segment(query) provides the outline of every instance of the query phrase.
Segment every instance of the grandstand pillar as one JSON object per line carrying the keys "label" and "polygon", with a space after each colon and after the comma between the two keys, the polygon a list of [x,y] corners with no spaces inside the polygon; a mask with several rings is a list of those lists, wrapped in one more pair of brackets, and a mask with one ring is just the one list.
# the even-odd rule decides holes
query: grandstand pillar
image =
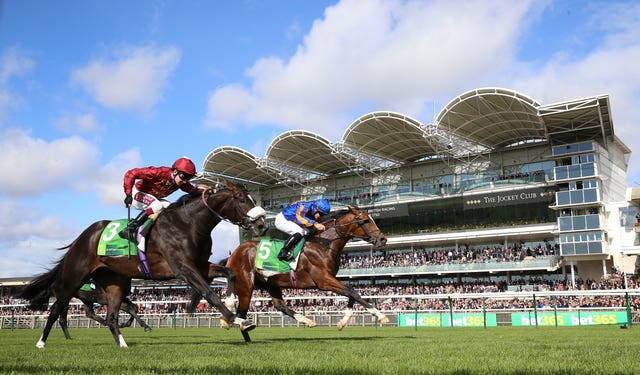
{"label": "grandstand pillar", "polygon": [[574,289],[575,289],[576,283],[575,285],[575,280],[574,263],[572,262],[568,265],[570,266],[571,274],[571,284]]}
{"label": "grandstand pillar", "polygon": [[603,276],[607,276],[608,274],[607,270],[606,263],[605,259],[603,259],[601,260],[602,266],[602,270]]}

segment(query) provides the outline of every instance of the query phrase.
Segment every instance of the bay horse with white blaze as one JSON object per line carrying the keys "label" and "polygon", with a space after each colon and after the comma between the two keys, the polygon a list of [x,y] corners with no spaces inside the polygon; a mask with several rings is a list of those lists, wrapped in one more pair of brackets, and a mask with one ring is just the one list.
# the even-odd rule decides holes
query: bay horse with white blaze
{"label": "bay horse with white blaze", "polygon": [[[226,307],[207,282],[212,243],[211,232],[223,219],[251,231],[256,236],[262,235],[267,229],[262,210],[255,202],[244,186],[227,182],[226,187],[219,189],[208,188],[200,192],[196,191],[185,195],[162,211],[151,228],[146,241],[146,255],[153,280],[182,279],[220,311],[225,321],[230,324],[238,324],[243,332],[256,328],[244,319],[239,318]],[[42,335],[36,346],[43,349],[54,322],[62,315],[66,316],[70,299],[90,278],[106,291],[108,300],[107,322],[117,345],[127,347],[118,327],[118,313],[123,295],[129,292],[122,287],[129,285],[131,278],[146,279],[137,256],[98,256],[97,249],[102,232],[110,221],[105,220],[96,222],[83,231],[80,236],[64,249],[69,249],[55,267],[49,271],[37,277],[16,296],[29,300],[31,308],[39,309],[47,304],[51,295],[57,299],[52,306]]]}
{"label": "bay horse with white blaze", "polygon": [[[370,313],[378,317],[380,323],[388,323],[388,318],[377,310],[373,305],[366,301],[352,288],[343,284],[336,277],[340,264],[340,253],[351,238],[360,238],[378,247],[385,247],[387,239],[367,213],[355,207],[349,206],[348,209],[333,213],[323,222],[327,230],[308,238],[299,257],[295,274],[295,286],[288,273],[279,273],[266,277],[255,267],[258,241],[246,241],[240,244],[229,257],[219,263],[229,268],[236,274],[235,292],[238,298],[238,314],[241,318],[246,319],[253,290],[257,289],[266,290],[272,298],[275,308],[285,314],[311,327],[316,326],[315,322],[287,307],[283,299],[282,288],[315,289],[332,292],[348,297],[348,309],[338,326],[340,330],[346,325],[352,313],[352,307],[356,301],[366,308]],[[248,332],[242,332],[245,341],[251,341]]]}

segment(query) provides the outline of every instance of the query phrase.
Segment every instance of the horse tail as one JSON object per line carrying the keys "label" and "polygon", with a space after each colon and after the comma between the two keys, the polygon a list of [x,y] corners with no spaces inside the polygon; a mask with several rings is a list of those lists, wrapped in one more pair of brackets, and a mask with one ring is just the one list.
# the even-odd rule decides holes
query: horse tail
{"label": "horse tail", "polygon": [[216,263],[220,266],[226,266],[227,263],[229,258],[227,258],[229,257],[225,258],[217,262],[219,263]]}
{"label": "horse tail", "polygon": [[54,268],[36,277],[16,294],[16,298],[24,299],[29,301],[27,308],[32,310],[43,311],[47,311],[49,301],[52,295],[52,285],[57,278],[62,268],[64,258],[62,258]]}

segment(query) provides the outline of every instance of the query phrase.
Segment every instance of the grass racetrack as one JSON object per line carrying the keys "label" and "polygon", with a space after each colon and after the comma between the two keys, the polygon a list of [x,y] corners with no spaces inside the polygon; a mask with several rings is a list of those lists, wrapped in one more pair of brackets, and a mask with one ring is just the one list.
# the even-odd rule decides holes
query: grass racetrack
{"label": "grass racetrack", "polygon": [[258,328],[251,332],[253,342],[246,344],[237,329],[157,329],[147,334],[139,328],[123,329],[129,348],[117,348],[108,329],[71,329],[72,340],[66,342],[60,329],[53,330],[44,349],[35,349],[41,330],[0,330],[0,374],[7,374],[104,374],[369,374],[640,374],[640,326],[622,330],[617,326],[585,326],[581,327],[504,327],[480,328],[412,328],[382,327],[378,328],[348,327],[340,333],[336,328]]}

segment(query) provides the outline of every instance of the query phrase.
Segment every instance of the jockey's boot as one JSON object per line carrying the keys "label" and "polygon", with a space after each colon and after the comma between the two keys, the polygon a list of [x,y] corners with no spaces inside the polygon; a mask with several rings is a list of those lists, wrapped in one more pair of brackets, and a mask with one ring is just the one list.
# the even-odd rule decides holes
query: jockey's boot
{"label": "jockey's boot", "polygon": [[303,235],[300,233],[295,233],[287,239],[283,247],[278,255],[278,259],[283,261],[286,260],[291,260],[293,256],[293,250],[296,244],[302,239]]}
{"label": "jockey's boot", "polygon": [[135,243],[137,242],[136,240],[137,230],[141,225],[145,223],[149,216],[145,211],[142,211],[137,217],[129,222],[127,226],[119,232],[120,237],[127,239]]}

